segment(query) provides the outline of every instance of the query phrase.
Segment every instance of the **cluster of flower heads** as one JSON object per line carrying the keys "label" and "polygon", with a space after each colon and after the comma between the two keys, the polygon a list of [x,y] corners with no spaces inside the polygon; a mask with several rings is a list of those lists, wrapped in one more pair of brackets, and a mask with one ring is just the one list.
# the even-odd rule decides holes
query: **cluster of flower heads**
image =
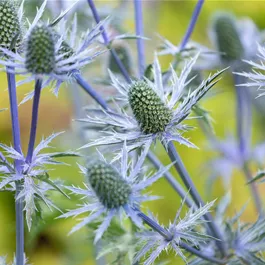
{"label": "cluster of flower heads", "polygon": [[[8,35],[1,38],[0,52],[5,56],[0,61],[2,65],[6,66],[8,72],[27,76],[26,78],[18,83],[18,85],[32,81],[39,78],[44,79],[42,86],[43,88],[52,83],[54,95],[58,95],[59,88],[64,81],[69,81],[73,73],[78,72],[81,68],[90,63],[97,56],[103,52],[96,47],[88,48],[98,36],[100,33],[100,28],[105,21],[101,22],[91,30],[84,33],[79,40],[77,36],[77,17],[74,18],[71,28],[66,28],[66,21],[62,19],[70,9],[64,12],[51,23],[40,21],[46,6],[48,0],[45,0],[37,12],[36,16],[32,23],[28,22],[27,28],[22,23],[23,8],[24,0],[19,10],[12,1],[6,0],[1,1],[3,8],[7,7],[1,18],[7,18],[6,24],[9,24],[10,28],[7,32],[3,30],[2,34]],[[23,102],[33,97],[34,92],[27,95]],[[11,49],[9,46],[19,44],[20,49]],[[21,27],[25,31],[22,35]],[[16,23],[15,27],[12,23]],[[56,27],[58,24],[58,30]],[[5,43],[8,41],[8,45]]]}

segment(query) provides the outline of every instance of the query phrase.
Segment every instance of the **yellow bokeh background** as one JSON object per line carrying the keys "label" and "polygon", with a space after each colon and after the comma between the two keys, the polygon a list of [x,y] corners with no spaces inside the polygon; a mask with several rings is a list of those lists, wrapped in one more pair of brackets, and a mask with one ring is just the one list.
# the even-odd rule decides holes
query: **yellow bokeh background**
{"label": "yellow bokeh background", "polygon": [[[30,233],[25,228],[26,236],[26,251],[32,265],[91,265],[95,264],[95,252],[89,240],[89,232],[85,229],[70,236],[66,235],[77,220],[71,220],[54,219],[60,214],[56,211],[52,213],[44,211],[44,221],[35,225]],[[146,35],[155,41],[145,41],[148,64],[152,62],[153,52],[159,42],[158,33],[175,44],[179,43],[185,32],[195,5],[195,1],[151,1],[144,1],[144,18]],[[58,99],[47,88],[43,92],[41,100],[37,141],[53,132],[66,131],[64,135],[55,140],[54,145],[61,150],[77,148],[81,145],[78,140],[77,125],[74,119],[74,109],[72,95],[77,87],[71,88],[71,85],[61,87]],[[177,145],[178,150],[194,182],[205,201],[219,198],[225,194],[221,179],[216,181],[212,191],[205,188],[208,173],[200,169],[214,154],[205,148],[207,141],[197,123],[192,122],[198,128],[186,134],[201,149],[197,150]],[[218,10],[230,11],[239,17],[249,16],[255,22],[260,29],[265,28],[265,1],[206,1],[191,39],[206,45],[210,45],[208,38],[208,26],[211,15]],[[223,91],[216,96],[204,101],[203,106],[209,110],[215,121],[214,128],[217,136],[223,138],[227,132],[235,133],[235,97],[230,74],[225,74],[222,81],[213,89]],[[8,255],[8,260],[12,259],[15,248],[15,222],[14,199],[12,194],[1,192],[0,197],[0,255]],[[166,224],[173,218],[180,205],[180,198],[163,178],[152,186],[153,193],[164,197],[153,203],[147,203],[146,206],[157,215],[162,224]],[[241,172],[237,171],[233,173],[233,179],[231,187],[232,201],[227,214],[232,215],[248,202],[247,207],[242,217],[243,221],[254,221],[257,217],[244,177]],[[52,177],[61,178],[68,184],[82,185],[82,176],[78,173],[77,160],[66,159],[70,166],[60,166],[51,172]],[[23,150],[26,151],[28,140],[32,101],[19,106],[22,143]],[[12,135],[9,110],[0,113],[0,141],[6,144],[12,144]],[[258,113],[254,111],[253,132],[252,144],[264,141],[263,128],[264,117],[265,113]],[[0,73],[0,108],[9,108],[6,77],[5,73]],[[85,77],[92,82],[95,77],[104,75],[104,71],[100,64],[104,63],[102,59],[87,68],[84,72]],[[58,195],[53,198],[61,209],[75,207],[76,199],[67,200]],[[125,20],[125,26],[128,32],[134,32],[133,11],[133,5],[129,3],[130,11]],[[18,88],[18,101],[22,100],[25,93],[32,91],[33,83]],[[154,150],[165,164],[170,162],[163,149],[158,143]],[[116,5],[114,1],[96,1],[96,4],[102,7],[106,5]],[[84,92],[80,92],[83,100],[88,104],[93,104],[92,100]],[[170,56],[161,58],[162,65],[166,67],[170,61]],[[168,264],[183,264],[176,257]],[[265,186],[260,185],[259,189],[264,200]],[[179,179],[178,174],[172,169],[175,178]],[[130,45],[135,48],[134,41],[129,41]]]}

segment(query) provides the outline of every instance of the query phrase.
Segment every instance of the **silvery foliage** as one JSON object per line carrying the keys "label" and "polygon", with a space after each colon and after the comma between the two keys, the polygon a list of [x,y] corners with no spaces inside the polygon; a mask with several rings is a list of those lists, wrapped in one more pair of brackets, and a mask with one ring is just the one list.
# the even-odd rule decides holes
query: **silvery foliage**
{"label": "silvery foliage", "polygon": [[[49,144],[53,139],[62,133],[51,134],[48,138],[42,140],[35,148],[33,154],[32,161],[28,163],[25,156],[21,153],[17,152],[12,146],[8,146],[4,144],[0,144],[0,146],[5,152],[5,156],[0,154],[0,176],[1,180],[0,185],[0,190],[13,192],[16,191],[16,182],[21,183],[21,189],[16,197],[16,201],[21,199],[24,201],[25,205],[24,209],[26,213],[26,220],[29,229],[31,228],[33,216],[39,211],[39,202],[43,202],[51,211],[54,208],[59,210],[49,197],[49,193],[56,190],[67,196],[61,189],[61,184],[50,179],[47,167],[47,165],[64,165],[65,163],[57,161],[57,158],[64,157],[78,156],[78,154],[74,152],[64,152],[42,153],[42,150],[50,147]],[[21,165],[21,170],[17,171],[14,165],[8,160],[10,159],[18,161]]]}
{"label": "silvery foliage", "polygon": [[[121,155],[121,159],[115,162],[119,165],[112,165],[120,175],[121,181],[125,182],[131,188],[131,193],[126,203],[118,207],[108,207],[102,202],[90,183],[84,183],[84,188],[76,187],[65,187],[73,193],[71,194],[82,195],[87,202],[75,209],[68,211],[59,217],[62,218],[74,217],[85,213],[89,213],[89,215],[81,219],[82,221],[72,228],[71,233],[75,232],[101,217],[101,223],[95,232],[95,237],[94,242],[97,242],[102,236],[109,226],[113,217],[119,217],[121,221],[124,216],[130,217],[133,223],[140,227],[142,226],[142,222],[137,214],[137,210],[141,205],[142,202],[156,199],[159,197],[141,193],[141,192],[151,185],[156,181],[162,177],[165,172],[169,169],[171,165],[162,168],[154,174],[150,176],[149,174],[141,175],[144,161],[149,148],[149,144],[146,144],[143,151],[137,160],[136,164],[133,167],[132,162],[128,158],[128,147],[124,144]],[[79,166],[82,173],[86,176],[87,170],[85,167]],[[101,161],[110,165],[106,160],[103,155],[99,153]],[[97,186],[102,185],[106,183],[98,183]],[[111,193],[108,198],[111,199]]]}
{"label": "silvery foliage", "polygon": [[[16,261],[15,256],[12,263],[7,263],[6,258],[5,256],[0,256],[0,265],[16,265]],[[30,265],[28,262],[28,258],[27,260],[26,256],[24,256],[24,265]]]}
{"label": "silvery foliage", "polygon": [[[229,259],[228,257],[227,264],[230,265],[243,265],[247,264],[262,265],[265,261],[262,253],[265,249],[264,250],[265,236],[265,221],[264,217],[260,216],[253,224],[249,223],[245,223],[240,221],[241,216],[245,209],[245,206],[234,216],[231,218],[226,217],[228,207],[231,203],[231,194],[227,193],[220,201],[217,206],[215,220],[222,232],[225,237],[225,241],[228,251]],[[215,245],[208,242],[205,245],[201,244],[200,246],[203,251],[207,252],[210,256],[215,257],[219,255]],[[204,260],[198,257],[196,257],[188,264],[193,265],[211,265],[212,263]]]}
{"label": "silvery foliage", "polygon": [[[71,25],[71,28],[67,28],[65,19],[63,20],[64,16],[70,11],[73,5],[63,12],[55,19],[51,23],[47,22],[45,24],[53,29],[54,33],[55,47],[55,66],[52,72],[42,76],[43,80],[42,88],[51,85],[53,93],[57,96],[61,85],[64,81],[71,81],[73,72],[77,72],[81,70],[81,68],[89,64],[99,55],[103,52],[96,47],[90,47],[96,39],[100,33],[100,27],[107,21],[104,20],[96,25],[95,27],[82,34],[79,39],[77,32],[77,18],[75,17]],[[30,73],[27,69],[25,63],[26,49],[25,45],[31,32],[38,24],[42,23],[41,18],[45,10],[47,0],[45,0],[38,10],[35,18],[31,24],[27,19],[28,24],[26,32],[24,34],[22,42],[22,52],[21,51],[14,52],[4,48],[0,48],[1,52],[6,55],[8,59],[4,59],[0,60],[0,63],[5,66],[9,67],[8,72],[21,75],[25,75],[25,79],[18,82],[17,85],[25,84],[34,80],[38,77],[34,73]],[[34,92],[30,92],[21,103],[23,103],[30,99],[34,96]],[[67,44],[68,50],[62,53],[62,47]],[[22,12],[20,11],[19,16],[23,15],[23,1],[21,5]],[[15,67],[15,71],[10,68]]]}
{"label": "silvery foliage", "polygon": [[[179,218],[184,204],[184,200],[181,206],[177,213],[173,222],[166,227],[162,226],[169,234],[172,238],[167,239],[155,231],[150,230],[146,230],[137,234],[138,239],[138,243],[141,248],[139,252],[135,255],[135,261],[141,260],[141,258],[145,257],[144,265],[152,265],[155,261],[163,251],[168,251],[172,250],[175,254],[179,256],[187,263],[188,261],[183,249],[181,245],[183,242],[188,244],[194,247],[200,247],[204,243],[208,242],[212,238],[205,233],[201,231],[201,225],[205,224],[206,221],[202,218],[204,215],[210,211],[214,204],[214,201],[211,202],[195,210],[190,208],[183,218]],[[150,216],[157,223],[159,223],[154,216]]]}
{"label": "silvery foliage", "polygon": [[[192,109],[203,96],[219,81],[219,77],[224,70],[218,72],[204,80],[198,88],[189,93],[183,100],[183,93],[186,93],[187,86],[191,80],[187,79],[199,55],[198,53],[195,57],[187,61],[179,76],[171,68],[171,85],[170,89],[162,83],[162,72],[157,57],[155,59],[153,68],[154,82],[145,79],[147,84],[157,95],[165,105],[172,113],[172,117],[169,123],[166,127],[164,131],[156,133],[147,134],[142,131],[136,118],[132,115],[130,110],[117,106],[116,112],[112,110],[92,109],[87,108],[87,118],[80,120],[88,126],[101,128],[104,136],[100,136],[96,139],[85,145],[81,148],[87,148],[92,146],[109,145],[115,144],[122,145],[125,140],[130,150],[141,146],[147,142],[153,142],[160,139],[166,146],[169,141],[175,141],[186,146],[195,148],[196,146],[181,134],[191,128],[183,123],[184,120],[194,118],[189,116]],[[128,105],[128,93],[131,85],[123,83],[110,72],[110,77],[113,85],[121,95],[118,99]]]}
{"label": "silvery foliage", "polygon": [[253,68],[252,72],[237,72],[238,75],[243,76],[249,79],[249,81],[241,85],[243,85],[247,87],[255,87],[260,91],[261,91],[258,96],[259,97],[264,96],[265,94],[264,90],[265,82],[265,75],[264,73],[265,67],[264,63],[265,59],[265,49],[262,45],[258,45],[258,53],[257,55],[260,60],[261,61],[257,62],[249,60],[245,60],[246,63]]}

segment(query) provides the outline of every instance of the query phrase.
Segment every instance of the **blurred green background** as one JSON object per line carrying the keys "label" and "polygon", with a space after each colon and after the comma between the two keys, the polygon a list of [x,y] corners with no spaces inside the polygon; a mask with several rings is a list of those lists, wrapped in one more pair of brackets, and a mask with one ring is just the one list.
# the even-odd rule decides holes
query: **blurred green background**
{"label": "blurred green background", "polygon": [[[89,265],[95,264],[94,260],[95,252],[89,240],[89,232],[85,229],[70,236],[66,235],[77,220],[69,220],[53,219],[60,214],[56,210],[52,213],[44,211],[44,221],[35,224],[31,232],[26,231],[26,252],[31,264],[40,265],[68,265],[66,264]],[[73,103],[73,95],[78,87],[71,84],[62,87],[58,98],[52,95],[48,89],[44,89],[41,100],[38,133],[38,140],[54,132],[65,131],[67,132],[55,141],[54,145],[61,150],[74,149],[80,146],[81,142],[79,138],[77,122],[73,121],[75,110]],[[175,44],[179,43],[184,34],[196,2],[192,1],[160,1],[144,1],[144,17],[146,34],[153,41],[146,41],[147,62],[152,63],[153,53],[159,42],[158,33]],[[249,16],[256,23],[259,29],[265,28],[265,19],[264,15],[265,1],[207,1],[204,5],[193,35],[192,39],[203,44],[210,46],[208,38],[208,25],[211,15],[218,10],[224,10],[231,11],[239,17]],[[177,147],[186,166],[202,196],[207,201],[221,197],[225,192],[221,180],[217,180],[212,192],[205,188],[208,173],[201,170],[203,164],[215,154],[204,148],[207,141],[201,130],[197,129],[186,134],[201,150],[196,150],[181,146]],[[217,136],[223,138],[227,132],[235,133],[235,102],[231,76],[227,73],[215,89],[223,92],[205,101],[203,105],[210,111],[215,121],[214,126]],[[8,259],[11,260],[15,251],[15,223],[14,200],[12,195],[3,191],[0,195],[0,255],[8,255]],[[166,224],[173,219],[180,204],[179,198],[165,180],[161,179],[152,188],[153,194],[160,195],[163,199],[145,205],[157,215],[162,224]],[[234,172],[231,189],[232,201],[228,214],[233,214],[241,208],[250,198],[250,193],[241,172]],[[82,185],[83,179],[82,175],[78,173],[77,161],[83,163],[79,160],[66,160],[71,166],[59,166],[50,174],[55,178],[60,178],[68,184]],[[19,107],[23,151],[27,146],[32,102],[27,102]],[[12,136],[9,111],[0,113],[0,141],[9,145],[12,141]],[[105,76],[104,60],[106,56],[103,57],[83,71],[90,84],[96,77]],[[264,141],[264,115],[254,111],[253,137],[252,142],[256,143]],[[0,108],[8,108],[8,97],[5,73],[1,73]],[[123,26],[129,32],[134,32],[133,11],[133,6],[130,0],[127,6],[126,17]],[[67,200],[56,194],[54,198],[60,209],[70,209],[78,202],[77,198]],[[251,199],[242,217],[243,221],[253,221],[257,218]],[[28,84],[18,88],[19,102],[23,99],[24,94],[32,90],[33,84]],[[159,144],[154,149],[165,164],[169,163],[169,159]],[[118,2],[110,1],[96,1],[97,5],[102,9],[116,6]],[[35,8],[34,3],[26,0],[26,14],[30,15]],[[82,104],[94,104],[89,97],[81,91],[81,96]],[[161,58],[162,66],[166,68],[172,57],[168,56]],[[133,58],[136,58],[135,46],[134,41],[129,41],[133,54]],[[107,88],[103,91],[100,86],[96,85],[100,93],[108,93]],[[259,185],[261,194],[265,193],[265,185]],[[83,10],[90,8],[84,2]],[[171,170],[175,177],[179,178],[176,172]],[[175,259],[170,264],[177,264]],[[253,168],[253,173],[257,169]]]}

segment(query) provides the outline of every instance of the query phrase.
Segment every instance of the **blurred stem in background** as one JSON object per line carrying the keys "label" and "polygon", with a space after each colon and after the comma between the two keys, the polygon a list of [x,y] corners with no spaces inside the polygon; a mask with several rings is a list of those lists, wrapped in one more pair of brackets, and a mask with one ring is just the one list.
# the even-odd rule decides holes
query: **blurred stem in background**
{"label": "blurred stem in background", "polygon": [[[7,69],[8,90],[9,94],[10,108],[12,125],[12,129],[14,149],[19,153],[22,154],[21,147],[20,131],[20,127],[18,113],[18,108],[16,90],[16,85],[15,74],[11,73],[8,73],[9,69]],[[20,265],[24,265],[24,220],[23,211],[24,207],[23,203],[23,199],[16,199],[21,189],[19,180],[16,184],[16,195],[15,199],[16,219],[16,264]],[[21,161],[15,160],[15,168],[17,174],[21,174],[22,169],[21,166]],[[11,70],[15,69],[10,69]]]}
{"label": "blurred stem in background", "polygon": [[[198,0],[194,10],[189,24],[185,34],[180,45],[179,50],[179,54],[184,50],[192,34],[199,16],[204,3],[204,0]],[[165,84],[169,81],[171,74],[170,68],[165,74],[163,77],[163,84]],[[177,67],[179,62],[177,54],[173,60],[172,65],[172,66],[175,71]]]}
{"label": "blurred stem in background", "polygon": [[141,37],[145,37],[144,36],[143,19],[142,5],[142,1],[140,0],[134,0],[135,18],[135,23],[136,35],[139,36],[140,36],[140,38],[137,39],[137,44],[138,64],[139,76],[140,78],[144,75],[145,69],[145,56],[144,41]]}
{"label": "blurred stem in background", "polygon": [[[105,30],[103,26],[100,27],[100,28],[103,39],[106,47],[109,48],[112,55],[117,65],[125,79],[129,84],[131,81],[130,77],[126,69],[122,63],[114,49],[111,48],[109,39]],[[94,18],[97,24],[100,22],[100,18],[94,3],[93,0],[88,0],[88,3],[92,12]]]}
{"label": "blurred stem in background", "polygon": [[[236,97],[236,119],[237,123],[236,126],[238,142],[238,148],[240,157],[242,164],[242,170],[246,178],[247,182],[251,181],[252,177],[251,174],[248,161],[251,150],[251,139],[252,119],[251,100],[248,94],[248,89],[239,85],[243,83],[242,81],[242,77],[233,73]],[[249,183],[251,192],[258,215],[263,212],[262,202],[256,183]]]}

